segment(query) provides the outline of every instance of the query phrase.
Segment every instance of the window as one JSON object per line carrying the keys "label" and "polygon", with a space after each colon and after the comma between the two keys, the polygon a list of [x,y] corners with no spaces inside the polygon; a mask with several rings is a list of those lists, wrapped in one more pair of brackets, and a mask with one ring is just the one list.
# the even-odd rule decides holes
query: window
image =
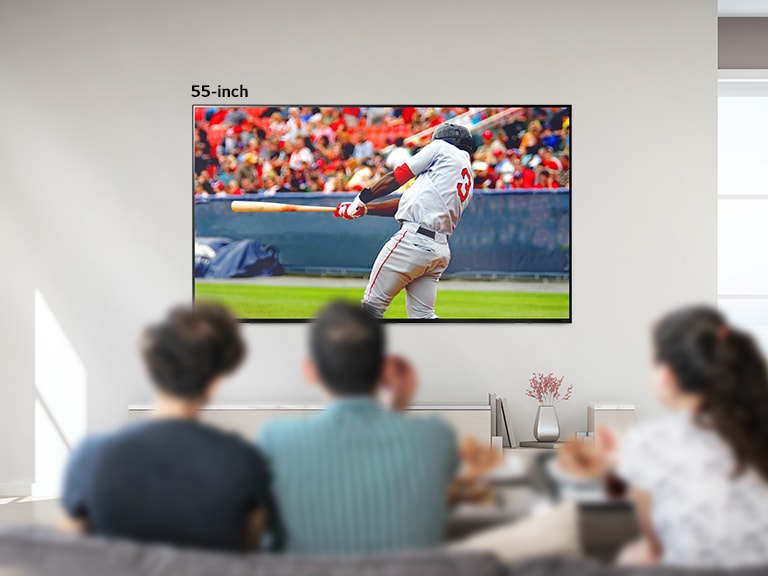
{"label": "window", "polygon": [[752,331],[759,340],[764,353],[768,354],[768,71],[721,71],[719,79],[718,118],[718,304],[734,323]]}

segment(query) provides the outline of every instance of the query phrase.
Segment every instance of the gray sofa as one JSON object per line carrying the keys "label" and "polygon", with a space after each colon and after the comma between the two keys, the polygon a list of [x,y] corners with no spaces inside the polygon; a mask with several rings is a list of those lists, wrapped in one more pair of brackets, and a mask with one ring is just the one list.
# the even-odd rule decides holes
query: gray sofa
{"label": "gray sofa", "polygon": [[[161,545],[142,545],[129,542],[77,537],[60,534],[48,529],[0,526],[0,576],[615,576],[667,576],[691,574],[714,576],[727,573],[720,571],[620,570],[585,560],[561,558],[538,558],[508,566],[503,565],[489,554],[453,554],[431,552],[363,557],[328,558],[305,558],[285,556],[233,555],[183,550]],[[728,573],[740,576],[762,576],[768,573],[767,568]]]}

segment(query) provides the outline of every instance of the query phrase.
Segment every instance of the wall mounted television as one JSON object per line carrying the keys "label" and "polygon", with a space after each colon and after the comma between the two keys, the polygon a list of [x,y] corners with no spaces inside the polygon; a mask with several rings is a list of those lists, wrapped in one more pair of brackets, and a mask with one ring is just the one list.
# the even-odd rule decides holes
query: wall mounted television
{"label": "wall mounted television", "polygon": [[245,322],[299,322],[311,319],[324,304],[338,298],[358,302],[374,315],[396,322],[571,322],[571,106],[562,105],[458,106],[284,106],[193,106],[194,299],[213,299],[226,305]]}

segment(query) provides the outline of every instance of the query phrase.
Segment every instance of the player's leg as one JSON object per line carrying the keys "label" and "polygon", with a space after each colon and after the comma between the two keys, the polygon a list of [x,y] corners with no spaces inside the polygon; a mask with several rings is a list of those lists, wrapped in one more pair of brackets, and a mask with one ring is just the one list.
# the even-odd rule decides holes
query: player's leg
{"label": "player's leg", "polygon": [[437,319],[438,317],[435,312],[435,306],[439,276],[430,274],[421,277],[410,283],[406,288],[406,303],[407,315],[409,319]]}
{"label": "player's leg", "polygon": [[437,319],[438,317],[435,312],[435,307],[438,283],[442,274],[448,266],[450,259],[450,253],[446,244],[438,247],[438,256],[425,271],[423,275],[413,281],[406,286],[406,306],[408,319]]}
{"label": "player's leg", "polygon": [[407,236],[409,232],[402,230],[391,237],[381,250],[372,268],[368,284],[365,291],[362,304],[374,317],[382,318],[393,298],[407,285],[424,270],[425,264],[419,254],[413,254],[412,246]]}

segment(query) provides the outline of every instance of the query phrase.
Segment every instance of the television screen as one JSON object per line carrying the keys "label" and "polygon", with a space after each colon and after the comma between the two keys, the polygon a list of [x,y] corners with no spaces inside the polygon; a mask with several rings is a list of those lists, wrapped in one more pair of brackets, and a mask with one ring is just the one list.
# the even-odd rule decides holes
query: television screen
{"label": "television screen", "polygon": [[395,321],[518,321],[569,322],[571,317],[571,181],[571,107],[526,105],[501,107],[423,106],[406,107],[306,106],[194,107],[194,298],[222,301],[243,321],[302,321],[312,318],[323,305],[338,298],[358,302],[373,315]]}

